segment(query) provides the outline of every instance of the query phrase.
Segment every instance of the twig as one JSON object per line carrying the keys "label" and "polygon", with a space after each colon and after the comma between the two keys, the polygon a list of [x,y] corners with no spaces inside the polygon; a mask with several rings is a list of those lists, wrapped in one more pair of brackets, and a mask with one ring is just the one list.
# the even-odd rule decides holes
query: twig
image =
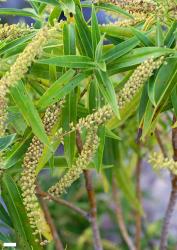
{"label": "twig", "polygon": [[[45,200],[44,200],[42,196],[39,196],[39,200],[41,205],[41,207],[44,213],[45,218],[50,228],[54,241],[56,249],[57,250],[64,250],[63,246],[56,229],[55,224],[54,224],[49,211],[48,208],[48,207]],[[40,189],[38,185],[37,188],[39,191],[40,193]]]}
{"label": "twig", "polygon": [[161,139],[159,130],[156,128],[155,130],[155,134],[157,141],[162,153],[165,158],[168,157],[166,150],[162,142],[162,139]]}
{"label": "twig", "polygon": [[[100,233],[97,221],[97,212],[96,199],[94,190],[92,182],[92,174],[90,170],[85,170],[84,173],[85,180],[86,184],[86,188],[90,205],[90,216],[93,235],[94,243],[94,249],[97,250],[103,250],[102,244],[101,241]],[[76,142],[79,154],[81,152],[83,148],[82,140],[79,132],[77,130],[76,137]]]}
{"label": "twig", "polygon": [[121,206],[120,201],[119,195],[117,189],[115,178],[113,176],[112,185],[112,190],[113,200],[115,208],[115,212],[117,220],[120,230],[120,231],[122,235],[124,240],[128,246],[130,250],[135,250],[135,247],[130,237],[126,228],[126,224],[125,223]]}
{"label": "twig", "polygon": [[90,217],[89,213],[88,213],[82,209],[76,206],[70,202],[67,201],[60,198],[57,198],[49,194],[49,193],[37,190],[38,191],[36,191],[38,195],[42,197],[47,198],[59,204],[67,207],[71,209],[71,211],[73,211],[79,214],[87,220],[90,221]]}
{"label": "twig", "polygon": [[[160,245],[160,250],[166,250],[167,248],[168,239],[168,235],[170,227],[170,224],[173,212],[174,212],[175,206],[177,199],[177,176],[172,175],[171,178],[172,178],[171,182],[172,184],[172,188],[168,205],[165,215],[161,236]],[[173,128],[175,129],[172,129],[172,142],[174,154],[173,157],[174,161],[177,161],[177,128]],[[176,119],[175,116],[173,120],[175,123]]]}
{"label": "twig", "polygon": [[[139,211],[136,211],[135,215],[136,227],[135,238],[135,242],[136,250],[140,250],[141,248],[141,234],[142,224],[142,220],[141,215]],[[141,189],[140,185],[141,171],[141,159],[142,158],[138,157],[136,169],[136,196],[139,202],[141,203]]]}

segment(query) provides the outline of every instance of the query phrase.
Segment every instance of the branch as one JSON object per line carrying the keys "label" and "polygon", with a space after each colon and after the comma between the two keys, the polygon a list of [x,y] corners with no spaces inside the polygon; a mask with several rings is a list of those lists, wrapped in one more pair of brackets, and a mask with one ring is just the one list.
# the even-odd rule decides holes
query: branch
{"label": "branch", "polygon": [[[90,205],[90,217],[92,228],[94,242],[94,246],[95,250],[103,250],[99,229],[97,221],[97,210],[95,194],[92,182],[92,175],[90,170],[85,170],[84,173],[85,180],[86,184],[86,188]],[[79,154],[81,152],[83,148],[82,140],[79,132],[77,130],[76,137],[76,142]]]}
{"label": "branch", "polygon": [[[172,178],[171,182],[172,184],[172,188],[168,205],[165,215],[161,236],[160,245],[160,250],[165,250],[167,249],[168,239],[168,235],[170,227],[170,224],[173,212],[174,212],[175,206],[177,199],[177,176],[172,175],[171,178]],[[175,129],[172,129],[172,142],[174,155],[173,156],[174,161],[177,161],[177,128],[173,128]],[[175,122],[176,120],[175,116],[173,120]]]}
{"label": "branch", "polygon": [[157,129],[155,129],[155,134],[157,141],[162,153],[165,158],[168,157],[166,150],[163,144],[162,140],[160,136],[160,131]]}
{"label": "branch", "polygon": [[[55,224],[54,224],[49,211],[45,200],[44,200],[42,196],[40,196],[38,197],[41,205],[41,207],[44,213],[44,215],[48,225],[49,225],[53,238],[55,244],[56,250],[64,250],[63,246],[56,229]],[[40,188],[38,185],[37,188],[39,191],[40,193]]]}
{"label": "branch", "polygon": [[115,212],[117,220],[120,230],[120,231],[122,235],[124,240],[128,246],[130,250],[135,250],[135,247],[130,237],[126,228],[126,224],[125,223],[121,206],[120,202],[120,198],[117,189],[115,178],[113,176],[112,185],[112,191],[113,199],[115,207]]}
{"label": "branch", "polygon": [[[141,248],[141,234],[142,224],[142,220],[141,215],[139,211],[136,211],[135,215],[136,227],[135,240],[136,250],[140,250]],[[141,203],[141,189],[140,185],[141,171],[141,158],[138,156],[137,164],[136,169],[136,196],[139,202]]]}
{"label": "branch", "polygon": [[49,193],[37,190],[36,193],[40,196],[45,198],[49,198],[48,199],[53,201],[61,205],[65,206],[69,208],[73,211],[79,214],[87,220],[90,221],[90,215],[85,211],[71,203],[67,201],[60,198],[57,198],[49,194]]}

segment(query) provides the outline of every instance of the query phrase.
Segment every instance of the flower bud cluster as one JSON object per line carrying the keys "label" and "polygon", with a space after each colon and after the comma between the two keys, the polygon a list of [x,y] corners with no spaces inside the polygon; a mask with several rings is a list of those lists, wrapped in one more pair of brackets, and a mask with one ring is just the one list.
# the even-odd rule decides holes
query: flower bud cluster
{"label": "flower bud cluster", "polygon": [[136,18],[127,20],[123,20],[117,21],[113,23],[111,22],[107,24],[102,24],[102,26],[110,26],[125,27],[134,26],[141,22],[145,20],[147,18],[144,16],[137,16]]}
{"label": "flower bud cluster", "polygon": [[[108,120],[110,119],[113,114],[113,112],[111,106],[107,105],[106,105],[99,109],[95,112],[89,115],[84,118],[80,118],[78,122],[75,127],[76,130],[81,131],[82,127],[83,128],[89,129],[94,126],[98,126],[104,123]],[[75,128],[72,125],[71,123],[71,128]]]}
{"label": "flower bud cluster", "polygon": [[80,118],[77,124],[75,125],[72,123],[69,124],[71,130],[69,131],[63,131],[63,130],[61,127],[56,133],[56,137],[60,137],[62,138],[69,133],[73,132],[77,130],[77,131],[81,132],[83,128],[89,129],[95,126],[99,126],[104,123],[112,117],[113,113],[112,108],[108,105],[106,105],[99,109],[95,112],[83,118]]}
{"label": "flower bud cluster", "polygon": [[99,143],[99,139],[97,135],[97,126],[96,126],[91,129],[88,130],[88,132],[85,143],[81,152],[81,153],[78,158],[77,158],[75,163],[61,179],[53,186],[48,190],[48,193],[54,196],[57,196],[63,194],[66,190],[67,188],[71,186],[73,182],[79,178],[83,171],[84,170],[86,169],[92,158],[97,149]]}
{"label": "flower bud cluster", "polygon": [[177,175],[177,162],[176,162],[171,158],[166,157],[166,158],[160,153],[154,152],[149,158],[149,162],[155,170],[167,169],[171,171],[174,175]]}
{"label": "flower bud cluster", "polygon": [[[22,191],[23,202],[27,212],[27,216],[28,216],[31,227],[34,228],[34,234],[41,234],[41,230],[38,225],[42,224],[44,220],[45,219],[41,217],[41,210],[40,210],[37,198],[35,194],[36,184],[35,185],[36,177],[36,166],[38,163],[43,151],[44,145],[39,140],[36,136],[34,136],[30,145],[25,155],[23,163],[23,171],[21,177],[20,184]],[[46,131],[49,136],[52,129],[52,128],[56,122],[61,111],[62,103],[63,105],[63,99],[59,104],[55,104],[48,108],[44,116],[43,123]]]}
{"label": "flower bud cluster", "polygon": [[10,86],[11,86],[24,77],[35,58],[37,56],[41,53],[41,49],[43,45],[47,42],[48,33],[48,29],[46,27],[42,29],[41,29],[34,38],[31,43],[29,43],[22,53],[18,56],[15,62],[11,67],[9,71],[0,79],[0,136],[4,135],[5,129],[5,123],[7,116],[6,107],[7,109],[7,102],[6,95],[8,91]]}
{"label": "flower bud cluster", "polygon": [[[5,125],[7,118],[7,99],[5,95],[3,95],[5,94],[1,92],[0,95],[0,137],[3,137],[5,134]],[[1,87],[0,90],[2,89]]]}
{"label": "flower bud cluster", "polygon": [[156,12],[158,7],[156,3],[154,1],[148,0],[125,0],[127,1],[121,0],[97,0],[93,2],[99,3],[102,2],[111,3],[118,6],[123,9],[124,9],[130,13],[133,14],[142,13],[147,14],[151,14]]}
{"label": "flower bud cluster", "polygon": [[120,109],[124,107],[127,103],[131,101],[134,96],[137,92],[142,86],[153,74],[153,72],[154,70],[159,68],[164,61],[164,57],[160,57],[159,59],[155,60],[151,59],[153,58],[148,59],[136,68],[132,75],[118,95],[117,100],[118,98],[118,105],[120,108]]}
{"label": "flower bud cluster", "polygon": [[14,24],[10,25],[6,24],[0,24],[0,40],[11,41],[29,33],[31,30],[31,29],[28,25],[19,23],[18,24]]}

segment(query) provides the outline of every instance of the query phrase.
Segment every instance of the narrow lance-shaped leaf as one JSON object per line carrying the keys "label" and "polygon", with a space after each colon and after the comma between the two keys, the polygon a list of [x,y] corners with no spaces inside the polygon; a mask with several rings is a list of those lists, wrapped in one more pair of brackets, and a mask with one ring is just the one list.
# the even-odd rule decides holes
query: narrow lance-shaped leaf
{"label": "narrow lance-shaped leaf", "polygon": [[152,42],[146,34],[148,33],[145,34],[141,31],[133,27],[132,26],[132,30],[135,35],[140,42],[145,46],[153,46],[153,43]]}
{"label": "narrow lance-shaped leaf", "polygon": [[12,148],[10,153],[6,159],[5,164],[5,168],[9,168],[13,166],[22,159],[27,150],[31,141],[32,133],[28,131],[24,137],[18,144],[13,147],[15,148]]}
{"label": "narrow lance-shaped leaf", "polygon": [[36,19],[40,18],[38,16],[38,15],[35,14],[35,13],[25,10],[21,9],[9,8],[0,8],[0,15],[4,15],[17,16],[25,16],[30,17]]}
{"label": "narrow lance-shaped leaf", "polygon": [[105,99],[110,105],[112,107],[113,111],[118,118],[120,117],[118,108],[116,95],[114,89],[114,87],[107,74],[107,73],[100,70],[96,70],[98,71],[95,71],[96,76],[99,86],[101,92]]}
{"label": "narrow lance-shaped leaf", "polygon": [[176,31],[177,25],[177,20],[175,20],[172,24],[168,32],[167,32],[166,36],[164,40],[164,45],[168,46],[166,47],[171,47],[171,46],[174,42],[175,41],[175,37],[174,32]]}
{"label": "narrow lance-shaped leaf", "polygon": [[116,60],[109,64],[107,68],[108,68],[108,71],[109,75],[112,75],[117,73],[120,72],[129,70],[140,64],[146,60],[151,57],[155,58],[154,59],[164,55],[173,54],[174,54],[174,50],[166,48],[152,47],[143,47],[145,48],[140,48],[134,49],[128,54],[127,54],[116,61]]}
{"label": "narrow lance-shaped leaf", "polygon": [[166,101],[166,98],[171,95],[170,94],[177,82],[177,59],[175,58],[168,58],[166,62],[160,69],[154,83],[154,97],[155,103],[158,107],[164,101]]}
{"label": "narrow lance-shaped leaf", "polygon": [[31,126],[33,133],[45,144],[49,144],[48,138],[45,132],[45,130],[42,122],[37,110],[36,109],[25,88],[22,81],[19,81],[15,86],[11,87],[10,92],[13,98],[15,103],[19,109],[27,123]]}
{"label": "narrow lance-shaped leaf", "polygon": [[164,40],[162,26],[159,21],[158,23],[157,21],[156,32],[156,46],[159,47],[163,47],[164,45]]}
{"label": "narrow lance-shaped leaf", "polygon": [[4,150],[5,149],[10,145],[12,145],[10,144],[14,141],[16,134],[11,134],[13,135],[8,135],[4,137],[0,137],[0,151]]}
{"label": "narrow lance-shaped leaf", "polygon": [[103,153],[104,152],[105,138],[106,133],[105,126],[101,126],[98,130],[99,141],[99,145],[96,153],[94,158],[94,162],[96,166],[97,171],[100,171],[102,167]]}
{"label": "narrow lance-shaped leaf", "polygon": [[94,6],[95,5],[92,5],[92,9],[91,24],[92,26],[91,27],[92,43],[93,51],[95,55],[96,48],[100,40],[101,36],[100,37],[100,32],[98,24],[98,22],[95,9]]}
{"label": "narrow lance-shaped leaf", "polygon": [[80,73],[72,78],[72,79],[68,81],[69,80],[63,82],[62,76],[61,79],[57,80],[44,94],[41,98],[38,103],[38,106],[42,109],[60,100],[65,96],[70,93],[73,89],[80,85],[85,78],[86,80],[89,75],[89,73]]}
{"label": "narrow lance-shaped leaf", "polygon": [[103,55],[103,59],[104,59],[109,63],[113,61],[114,60],[115,60],[129,52],[139,44],[139,42],[137,38],[132,38],[128,39],[128,40],[117,45],[111,49]]}
{"label": "narrow lance-shaped leaf", "polygon": [[38,61],[38,63],[43,64],[51,64],[62,67],[75,68],[94,68],[95,66],[95,65],[91,58],[85,56],[67,55],[65,56],[58,56],[52,57],[48,59],[42,59]]}
{"label": "narrow lance-shaped leaf", "polygon": [[67,55],[75,55],[76,53],[76,40],[75,31],[75,27],[74,23],[69,23],[68,25],[68,23],[64,25],[63,30],[63,38],[64,50],[64,54]]}
{"label": "narrow lance-shaped leaf", "polygon": [[[120,15],[123,15],[129,18],[133,19],[133,16],[121,8],[120,8],[117,6],[113,4],[109,3],[98,3],[94,5],[96,7],[94,8],[102,9],[108,11],[113,12]],[[85,3],[83,0],[82,5],[82,6],[86,7],[90,7],[92,5],[88,3]]]}
{"label": "narrow lance-shaped leaf", "polygon": [[16,235],[17,244],[17,248],[18,246],[20,248],[18,249],[31,250],[31,247],[36,250],[41,250],[41,246],[37,242],[36,244],[35,239],[32,230],[29,226],[29,224],[25,209],[22,200],[19,189],[14,181],[10,175],[4,174],[2,180],[2,196],[4,200],[11,218],[15,230],[14,231]]}
{"label": "narrow lance-shaped leaf", "polygon": [[[65,98],[65,102],[64,107],[62,111],[62,127],[65,131],[69,131],[70,129],[70,125],[71,121],[74,125],[75,124],[77,119],[77,88],[71,91]],[[69,24],[66,24],[63,29],[64,37],[63,35],[64,53],[66,55],[72,55],[76,54],[76,42],[75,28],[73,23]],[[77,133],[74,132],[70,133],[64,137],[64,154],[67,161],[69,167],[71,167],[75,156],[76,143],[76,134]]]}
{"label": "narrow lance-shaped leaf", "polygon": [[91,32],[87,24],[84,19],[83,15],[79,7],[77,5],[76,9],[76,13],[75,17],[77,33],[78,38],[77,41],[78,45],[76,46],[82,50],[80,51],[82,55],[86,55],[92,58],[93,58],[92,42],[91,33]]}
{"label": "narrow lance-shaped leaf", "polygon": [[171,95],[171,99],[175,114],[176,118],[177,116],[177,88],[175,87],[172,92]]}
{"label": "narrow lance-shaped leaf", "polygon": [[[77,109],[77,90],[72,90],[68,96],[67,94],[65,105],[62,112],[62,126],[65,132],[70,130],[70,126],[69,126],[71,122],[74,124],[76,123]],[[67,161],[69,168],[72,164],[74,159],[75,153],[75,145],[76,137],[75,132],[73,132],[68,135],[64,137],[64,149],[65,157]]]}

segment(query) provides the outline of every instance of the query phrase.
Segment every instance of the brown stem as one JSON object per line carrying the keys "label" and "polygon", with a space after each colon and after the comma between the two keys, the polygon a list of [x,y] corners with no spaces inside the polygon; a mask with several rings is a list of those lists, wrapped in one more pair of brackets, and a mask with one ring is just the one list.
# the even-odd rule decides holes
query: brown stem
{"label": "brown stem", "polygon": [[69,208],[73,211],[79,214],[89,221],[90,221],[90,216],[87,212],[76,206],[70,202],[67,201],[60,198],[57,198],[49,194],[49,193],[37,190],[36,192],[39,196],[50,199],[51,200],[61,205],[65,206]]}
{"label": "brown stem", "polygon": [[[166,250],[167,248],[168,239],[168,235],[170,227],[170,224],[173,212],[174,212],[175,206],[177,199],[177,176],[172,175],[171,178],[172,188],[168,205],[165,215],[161,236],[160,245],[160,250]],[[172,131],[172,142],[174,155],[173,156],[174,161],[177,161],[177,128],[173,128]],[[175,123],[176,119],[175,116],[173,120]]]}
{"label": "brown stem", "polygon": [[[135,214],[136,229],[135,236],[135,242],[136,250],[140,250],[141,248],[141,235],[142,223],[142,219],[141,215],[139,211],[136,211]],[[140,185],[141,171],[141,159],[142,158],[138,157],[136,169],[136,195],[137,199],[141,204],[141,189]]]}
{"label": "brown stem", "polygon": [[[103,250],[102,244],[101,241],[100,233],[97,221],[97,212],[96,199],[94,190],[92,182],[92,172],[89,170],[85,170],[84,173],[85,180],[86,184],[86,188],[90,205],[90,216],[92,229],[94,242],[94,249],[97,250]],[[76,137],[76,142],[79,154],[81,152],[83,148],[82,140],[79,132],[77,130]]]}
{"label": "brown stem", "polygon": [[113,176],[112,185],[112,192],[113,200],[115,208],[115,212],[116,216],[120,231],[124,240],[128,246],[130,250],[135,250],[135,247],[130,237],[126,228],[126,225],[124,219],[122,210],[121,205],[119,194],[118,192],[115,178]]}
{"label": "brown stem", "polygon": [[[48,225],[49,225],[54,241],[56,249],[57,250],[64,250],[64,248],[58,234],[56,229],[55,224],[54,224],[49,211],[48,208],[48,207],[45,200],[44,200],[42,196],[39,196],[39,200],[41,205],[41,207],[44,213],[44,215]],[[39,191],[40,193],[40,190],[39,185],[37,188]]]}
{"label": "brown stem", "polygon": [[155,129],[155,134],[157,141],[162,153],[165,158],[168,157],[166,150],[162,142],[162,140],[160,136],[160,131],[157,129]]}

